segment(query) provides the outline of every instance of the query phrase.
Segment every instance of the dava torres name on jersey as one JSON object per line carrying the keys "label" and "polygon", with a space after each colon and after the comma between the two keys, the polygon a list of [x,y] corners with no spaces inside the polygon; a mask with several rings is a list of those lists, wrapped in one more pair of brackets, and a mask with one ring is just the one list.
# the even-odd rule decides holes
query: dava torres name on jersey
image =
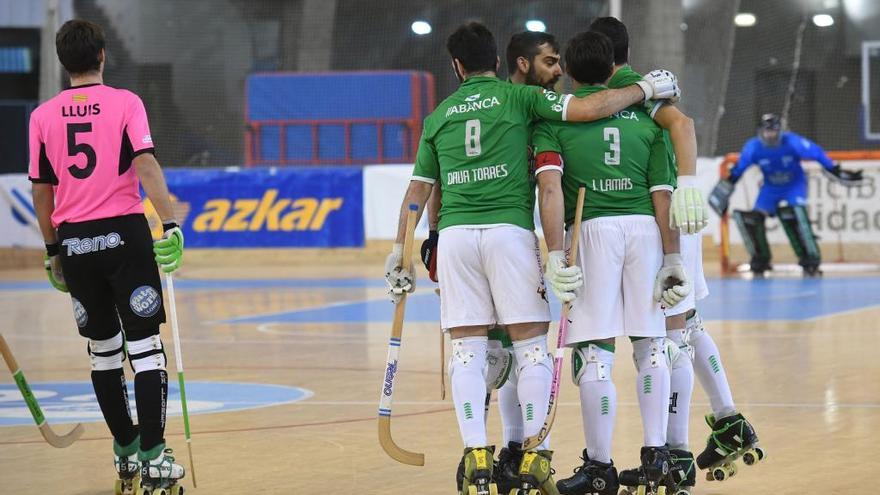
{"label": "dava torres name on jersey", "polygon": [[497,165],[449,172],[447,175],[447,185],[452,185],[483,181],[503,178],[508,176],[507,164],[501,164]]}
{"label": "dava torres name on jersey", "polygon": [[[465,103],[450,106],[447,110],[445,116],[447,118],[454,114],[462,113],[466,113],[478,110],[487,109],[500,105],[500,100],[495,96],[479,99],[479,95],[472,95],[466,99]],[[478,98],[473,98],[475,96]]]}

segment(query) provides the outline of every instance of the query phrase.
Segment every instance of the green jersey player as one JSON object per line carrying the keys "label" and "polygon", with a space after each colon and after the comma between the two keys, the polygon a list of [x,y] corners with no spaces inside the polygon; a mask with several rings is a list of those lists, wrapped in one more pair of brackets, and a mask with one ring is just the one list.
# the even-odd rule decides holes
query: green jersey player
{"label": "green jersey player", "polygon": [[[690,406],[695,373],[710,400],[712,408],[711,420],[713,432],[702,457],[706,459],[709,453],[715,455],[719,441],[729,451],[747,449],[757,443],[757,436],[751,424],[737,411],[718,348],[710,334],[705,331],[695,303],[709,295],[703,271],[701,236],[686,227],[692,224],[679,221],[675,223],[681,230],[680,248],[685,269],[693,285],[693,290],[679,304],[665,309],[667,330],[667,337],[683,350],[676,361],[671,363],[671,390],[667,441],[676,464],[673,473],[688,473],[688,477],[674,480],[678,487],[689,487],[695,485],[694,455],[689,451],[688,431]],[[657,123],[667,131],[674,147],[679,187],[673,192],[673,212],[683,212],[681,206],[691,197],[698,199],[693,208],[683,206],[687,214],[705,209],[702,198],[687,188],[695,183],[696,141],[692,121],[674,106],[664,104],[652,115]],[[615,54],[615,72],[608,87],[622,87],[641,77],[628,65],[629,39],[625,24],[614,18],[607,17],[594,20],[590,28],[608,35],[613,42]],[[735,439],[728,438],[731,431],[742,431]],[[713,462],[701,463],[700,468],[712,468]],[[621,483],[626,475],[622,472]],[[700,464],[700,456],[695,460]]]}
{"label": "green jersey player", "polygon": [[[634,357],[639,376],[638,396],[644,427],[643,469],[646,478],[652,483],[661,483],[669,456],[665,443],[670,378],[666,355],[664,315],[660,304],[673,305],[689,291],[679,253],[678,233],[669,226],[669,206],[674,176],[662,130],[653,121],[643,105],[633,105],[607,118],[588,123],[540,123],[532,139],[537,155],[537,173],[546,167],[564,168],[562,181],[565,198],[565,223],[573,221],[578,185],[587,185],[582,224],[570,227],[580,229],[583,241],[578,261],[589,280],[572,304],[566,345],[574,347],[573,378],[581,393],[586,446],[584,467],[558,484],[560,493],[581,493],[604,482],[602,493],[616,493],[617,475],[611,461],[611,437],[616,406],[616,393],[611,377],[616,336],[627,336],[633,339]],[[565,52],[567,70],[578,86],[575,96],[602,94],[613,71],[613,48],[610,40],[600,33],[588,32],[575,36]],[[645,274],[656,274],[655,280]]]}
{"label": "green jersey player", "polygon": [[[487,494],[492,480],[491,448],[487,444],[482,404],[487,390],[482,371],[486,363],[488,327],[496,323],[506,326],[514,343],[520,383],[518,394],[523,406],[533,412],[523,426],[525,435],[538,434],[546,414],[552,376],[552,360],[547,352],[546,334],[550,317],[540,267],[540,254],[534,228],[527,154],[530,124],[537,119],[584,121],[602,118],[648,97],[673,98],[678,92],[673,75],[658,70],[633,86],[580,98],[553,93],[537,87],[512,85],[495,77],[499,61],[494,37],[483,25],[472,23],[460,27],[446,42],[454,71],[463,84],[426,119],[413,174],[401,211],[397,242],[386,262],[386,280],[393,299],[415,289],[411,260],[402,260],[401,248],[408,205],[416,204],[420,213],[435,182],[440,184],[442,199],[439,221],[437,272],[441,290],[441,325],[451,333],[453,353],[449,371],[457,417],[465,447],[465,472],[461,491],[467,494],[470,485]],[[557,190],[540,193],[550,199],[541,208],[545,239],[551,252],[546,276],[560,299],[570,300],[581,283],[580,269],[566,266],[562,249],[562,199],[556,178]],[[525,453],[522,465],[535,467],[524,475],[523,481],[550,493],[556,493],[549,469],[550,452],[543,445],[538,451]]]}

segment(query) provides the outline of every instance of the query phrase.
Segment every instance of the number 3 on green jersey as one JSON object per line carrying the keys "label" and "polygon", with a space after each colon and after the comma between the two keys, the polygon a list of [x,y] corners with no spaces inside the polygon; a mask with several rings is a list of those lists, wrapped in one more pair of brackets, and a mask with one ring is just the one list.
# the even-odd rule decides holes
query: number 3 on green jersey
{"label": "number 3 on green jersey", "polygon": [[605,127],[603,130],[603,136],[604,140],[609,146],[609,151],[604,153],[604,161],[605,165],[614,166],[619,166],[621,162],[620,151],[621,151],[620,144],[620,130],[615,127]]}

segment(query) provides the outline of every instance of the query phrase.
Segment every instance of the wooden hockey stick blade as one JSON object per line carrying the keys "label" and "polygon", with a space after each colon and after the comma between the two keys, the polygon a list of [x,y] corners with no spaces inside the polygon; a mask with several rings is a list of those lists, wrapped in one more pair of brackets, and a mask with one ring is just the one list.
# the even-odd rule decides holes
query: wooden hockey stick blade
{"label": "wooden hockey stick blade", "polygon": [[57,435],[52,429],[49,424],[45,422],[38,427],[43,437],[48,444],[56,448],[64,448],[68,447],[78,440],[83,435],[84,431],[83,425],[78,423],[69,433],[61,436]]}
{"label": "wooden hockey stick blade", "polygon": [[424,466],[424,454],[412,452],[405,450],[396,445],[392,438],[390,428],[391,428],[390,417],[380,417],[378,422],[380,443],[383,449],[390,457],[399,462],[404,464],[416,466]]}

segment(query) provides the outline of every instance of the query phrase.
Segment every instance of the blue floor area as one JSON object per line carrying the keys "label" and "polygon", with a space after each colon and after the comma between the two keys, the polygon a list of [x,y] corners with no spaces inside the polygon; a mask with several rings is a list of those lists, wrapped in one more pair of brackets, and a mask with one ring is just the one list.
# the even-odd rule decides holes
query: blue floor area
{"label": "blue floor area", "polygon": [[[805,320],[841,312],[855,310],[880,304],[880,278],[827,278],[823,279],[778,279],[756,280],[730,279],[709,279],[710,296],[698,303],[703,319],[753,321],[786,320]],[[394,310],[388,301],[381,299],[364,301],[342,302],[327,306],[276,313],[241,317],[225,321],[231,323],[374,322],[390,321]],[[421,292],[408,298],[406,313],[407,321],[433,322],[439,318],[439,300],[433,293]],[[551,298],[551,308],[554,320],[559,317],[560,303]]]}
{"label": "blue floor area", "polygon": [[[822,279],[780,279],[748,280],[736,278],[709,279],[710,296],[698,304],[704,319],[749,321],[792,320],[805,320],[880,305],[880,277],[851,277],[837,278],[827,277]],[[275,323],[340,322],[345,323],[390,321],[393,313],[392,305],[386,300],[381,299],[340,301],[332,304],[269,314],[246,315],[223,321],[227,323]],[[231,290],[288,289],[293,290],[372,289],[384,287],[382,279],[346,279],[191,280],[178,279],[176,285],[181,290]],[[439,318],[439,298],[427,289],[435,287],[430,281],[419,281],[420,292],[410,297],[407,304],[407,321],[434,322]],[[33,290],[51,290],[44,281],[0,282],[0,291]],[[558,318],[560,307],[558,301],[550,300],[554,319]]]}

